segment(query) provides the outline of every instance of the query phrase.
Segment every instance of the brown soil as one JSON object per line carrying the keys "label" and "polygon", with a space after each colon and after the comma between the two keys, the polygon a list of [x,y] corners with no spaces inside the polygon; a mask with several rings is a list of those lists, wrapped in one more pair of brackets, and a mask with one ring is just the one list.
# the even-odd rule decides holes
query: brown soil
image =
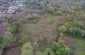
{"label": "brown soil", "polygon": [[16,47],[9,49],[5,50],[3,55],[20,55],[21,47]]}

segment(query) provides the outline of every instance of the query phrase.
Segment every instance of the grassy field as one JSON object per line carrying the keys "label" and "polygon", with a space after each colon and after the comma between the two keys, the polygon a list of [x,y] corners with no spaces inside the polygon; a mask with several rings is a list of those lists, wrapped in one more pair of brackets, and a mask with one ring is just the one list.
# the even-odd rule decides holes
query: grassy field
{"label": "grassy field", "polygon": [[[51,45],[56,39],[58,34],[57,30],[58,26],[56,25],[60,24],[57,22],[61,21],[57,19],[60,19],[55,16],[51,15],[45,15],[47,16],[42,16],[38,19],[35,19],[38,21],[35,22],[33,21],[29,23],[30,22],[26,22],[26,23],[22,25],[22,32],[21,30],[20,34],[16,35],[17,36],[20,38],[22,39],[20,39],[18,44],[23,44],[29,41],[32,43],[35,43],[37,40],[37,47],[34,47],[39,51],[43,51],[47,48],[51,46]],[[15,55],[15,54],[16,50],[18,53],[16,53],[16,55],[19,55],[20,50],[21,48],[20,49],[21,45],[18,49],[17,47],[11,49],[5,50],[5,51],[4,55],[11,55],[13,53]]]}
{"label": "grassy field", "polygon": [[71,48],[73,53],[76,55],[85,55],[85,41],[83,40],[70,37],[64,37],[64,39],[67,45],[71,47],[69,48]]}
{"label": "grassy field", "polygon": [[[23,36],[27,38],[28,38],[28,41],[30,38],[30,42],[34,42],[32,41],[37,40],[40,42],[38,42],[39,46],[40,47],[36,48],[42,51],[47,47],[50,46],[51,43],[54,42],[57,36],[57,30],[56,32],[57,27],[56,27],[58,19],[51,15],[51,17],[47,17],[43,18],[45,17],[38,19],[40,20],[36,23],[28,23],[23,25],[23,32],[25,33],[22,33]],[[45,44],[48,43],[50,44]]]}

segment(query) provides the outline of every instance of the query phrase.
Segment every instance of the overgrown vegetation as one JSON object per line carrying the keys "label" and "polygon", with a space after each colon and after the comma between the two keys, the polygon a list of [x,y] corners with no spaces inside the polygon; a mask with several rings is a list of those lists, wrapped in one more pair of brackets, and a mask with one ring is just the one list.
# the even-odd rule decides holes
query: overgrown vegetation
{"label": "overgrown vegetation", "polygon": [[[72,55],[76,53],[76,50],[74,50],[72,45],[69,45],[73,43],[72,42],[70,43],[71,38],[72,38],[75,44],[77,50],[77,47],[78,49],[80,47],[81,49],[82,51],[82,52],[78,50],[79,53],[78,54],[81,52],[81,54],[79,55],[83,55],[85,54],[83,50],[82,49],[84,47],[83,45],[85,45],[81,43],[82,45],[82,47],[81,47],[79,46],[81,45],[77,45],[77,43],[81,44],[80,43],[81,41],[78,42],[74,40],[73,37],[75,36],[77,40],[77,37],[79,41],[81,39],[85,40],[85,14],[84,16],[85,12],[85,6],[81,6],[82,4],[80,6],[80,1],[78,0],[74,1],[76,0],[71,1],[65,0],[28,0],[20,1],[8,0],[9,2],[5,1],[7,2],[7,7],[6,5],[2,5],[5,6],[4,11],[9,9],[5,9],[5,8],[10,7],[11,2],[12,3],[15,4],[13,3],[18,3],[20,7],[19,8],[15,14],[8,14],[3,16],[5,17],[0,17],[1,18],[0,21],[0,27],[1,29],[2,27],[2,31],[0,28],[0,35],[1,33],[2,35],[0,37],[0,55],[2,55],[4,51],[5,50],[15,47],[19,46],[22,47],[20,51],[21,51],[21,53],[17,55]],[[18,16],[23,16],[21,15],[22,13],[24,17],[18,19],[14,17],[18,15],[18,12],[20,15]],[[67,38],[67,35],[69,39],[70,37],[70,39],[67,40],[65,39],[65,43],[63,39],[65,38]],[[8,23],[8,25],[6,27],[4,22]],[[5,28],[7,30],[4,30],[3,34],[2,32],[4,28],[4,26]],[[77,1],[77,5],[76,3]],[[14,4],[13,6],[15,6]],[[60,39],[61,37],[62,39]],[[25,6],[22,6],[23,5]],[[26,9],[28,10],[25,10]],[[68,45],[70,46],[67,46]]]}
{"label": "overgrown vegetation", "polygon": [[12,23],[7,27],[7,31],[11,33],[16,33],[21,31],[21,21],[16,21]]}
{"label": "overgrown vegetation", "polygon": [[33,47],[32,47],[30,42],[25,44],[24,44],[21,51],[21,55],[33,55]]}
{"label": "overgrown vegetation", "polygon": [[[52,46],[53,47],[47,48],[46,48],[44,52],[36,51],[36,55],[40,55],[38,54],[45,55],[70,55],[70,48],[68,46],[64,45],[62,45],[59,43],[54,42]],[[31,43],[25,43],[27,44],[23,45],[21,53],[21,55],[29,55],[27,54],[32,55],[33,55],[33,45],[32,47]]]}
{"label": "overgrown vegetation", "polygon": [[69,22],[68,22],[63,25],[59,27],[59,29],[61,32],[69,34],[75,36],[80,36],[82,39],[85,35],[85,22],[74,20]]}

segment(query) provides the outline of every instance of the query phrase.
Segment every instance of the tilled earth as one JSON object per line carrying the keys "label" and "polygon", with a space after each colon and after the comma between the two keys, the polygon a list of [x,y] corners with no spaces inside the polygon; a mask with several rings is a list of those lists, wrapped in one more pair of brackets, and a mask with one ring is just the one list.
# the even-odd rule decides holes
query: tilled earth
{"label": "tilled earth", "polygon": [[13,47],[15,48],[7,49],[6,52],[5,50],[3,55],[20,55],[20,53],[21,47]]}

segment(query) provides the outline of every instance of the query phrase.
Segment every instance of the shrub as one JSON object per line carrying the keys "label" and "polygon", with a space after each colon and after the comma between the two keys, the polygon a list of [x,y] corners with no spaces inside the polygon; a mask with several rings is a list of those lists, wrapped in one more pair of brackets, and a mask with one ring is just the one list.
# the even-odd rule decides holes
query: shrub
{"label": "shrub", "polygon": [[74,18],[70,15],[68,13],[65,17],[67,21],[72,21],[73,19]]}
{"label": "shrub", "polygon": [[70,55],[71,50],[70,50],[68,46],[63,46],[65,47],[64,50],[63,54],[66,55]]}
{"label": "shrub", "polygon": [[58,43],[54,42],[52,47],[52,51],[53,51],[55,55],[70,55],[70,48],[68,46],[64,45],[60,45],[60,43]]}
{"label": "shrub", "polygon": [[0,45],[3,44],[3,37],[0,37]]}
{"label": "shrub", "polygon": [[65,33],[75,36],[79,36],[84,37],[85,35],[85,23],[81,21],[74,20],[69,22],[68,22],[58,28],[59,31],[63,33]]}
{"label": "shrub", "polygon": [[44,55],[54,55],[54,52],[50,49],[52,48],[48,48],[44,51]]}
{"label": "shrub", "polygon": [[39,19],[40,16],[37,14],[33,14],[28,17],[27,18],[28,20],[32,20]]}
{"label": "shrub", "polygon": [[[36,54],[37,55],[70,55],[70,48],[69,47],[65,45],[61,45],[60,43],[56,42],[54,42],[51,48],[46,48],[44,52],[37,51]],[[33,47],[32,47],[30,42],[25,44],[24,44],[21,51],[21,55],[33,55]]]}
{"label": "shrub", "polygon": [[46,6],[48,7],[44,7],[43,10],[44,12],[53,14],[53,13],[55,9],[55,8],[51,6]]}
{"label": "shrub", "polygon": [[48,41],[48,37],[46,36],[43,37],[45,43],[46,42]]}
{"label": "shrub", "polygon": [[62,11],[57,11],[53,12],[54,15],[58,15],[61,16],[63,14]]}
{"label": "shrub", "polygon": [[60,39],[58,41],[62,46],[66,44],[65,43],[64,40]]}
{"label": "shrub", "polygon": [[51,23],[57,23],[58,21],[58,19],[56,18],[51,18]]}
{"label": "shrub", "polygon": [[44,6],[45,8],[45,4],[42,0],[39,4],[42,9],[43,9]]}
{"label": "shrub", "polygon": [[33,55],[33,47],[32,47],[30,42],[29,42],[25,44],[24,44],[21,51],[21,55]]}
{"label": "shrub", "polygon": [[64,26],[61,26],[57,29],[62,32],[66,32],[67,28],[67,27],[63,25]]}
{"label": "shrub", "polygon": [[75,36],[79,36],[84,37],[85,33],[85,31],[84,30],[77,27],[71,27],[70,29],[70,33]]}
{"label": "shrub", "polygon": [[50,18],[51,23],[57,23],[58,21],[59,20],[55,17],[51,15],[47,16]]}
{"label": "shrub", "polygon": [[85,37],[85,31],[83,30],[81,30],[81,36],[84,37]]}
{"label": "shrub", "polygon": [[61,45],[60,43],[56,42],[54,42],[51,48],[46,48],[44,52],[41,53],[40,51],[36,52],[36,55],[70,55],[71,50],[70,49],[69,47],[65,45]]}
{"label": "shrub", "polygon": [[4,36],[3,43],[2,47],[5,48],[9,48],[15,46],[16,46],[16,37],[12,37],[14,36],[9,32],[6,32]]}
{"label": "shrub", "polygon": [[46,50],[41,54],[46,55],[70,55],[70,51],[71,52],[69,47],[65,45],[61,45],[60,43],[56,42],[54,42],[51,48],[46,48]]}
{"label": "shrub", "polygon": [[21,28],[21,21],[16,21],[12,23],[7,27],[7,31],[13,33],[15,33],[20,32]]}
{"label": "shrub", "polygon": [[62,15],[63,14],[62,11],[58,11],[57,14],[58,15]]}
{"label": "shrub", "polygon": [[21,39],[19,40],[18,41],[18,45],[22,45],[29,42],[29,40],[27,36],[23,36],[19,38]]}
{"label": "shrub", "polygon": [[76,36],[79,35],[80,35],[80,33],[81,29],[77,27],[71,27],[70,30],[71,34]]}

